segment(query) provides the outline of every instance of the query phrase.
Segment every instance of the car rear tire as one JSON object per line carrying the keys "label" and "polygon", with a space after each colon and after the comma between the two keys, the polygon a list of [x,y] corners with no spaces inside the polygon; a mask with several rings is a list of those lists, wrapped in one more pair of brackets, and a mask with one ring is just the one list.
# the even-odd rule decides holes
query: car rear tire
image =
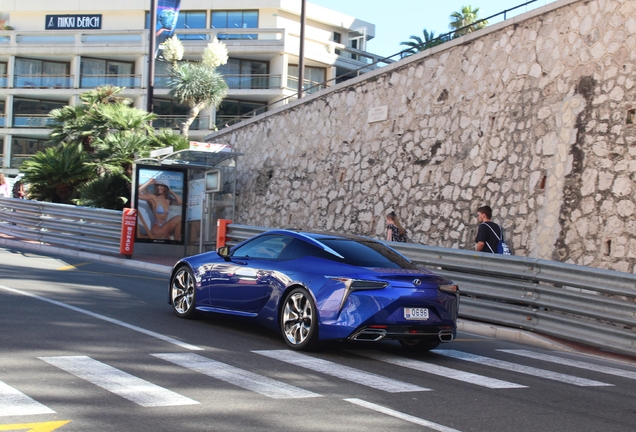
{"label": "car rear tire", "polygon": [[436,340],[422,339],[402,339],[398,341],[404,348],[410,351],[424,352],[429,351],[436,348],[440,345],[440,341]]}
{"label": "car rear tire", "polygon": [[280,316],[280,326],[282,335],[284,340],[289,347],[295,350],[308,350],[315,349],[318,345],[318,319],[315,306],[311,297],[307,290],[303,288],[295,288],[288,293],[282,305]]}
{"label": "car rear tire", "polygon": [[195,279],[191,270],[185,266],[181,266],[174,274],[170,283],[170,298],[173,309],[176,315],[182,318],[194,318],[195,314],[195,304],[196,296]]}

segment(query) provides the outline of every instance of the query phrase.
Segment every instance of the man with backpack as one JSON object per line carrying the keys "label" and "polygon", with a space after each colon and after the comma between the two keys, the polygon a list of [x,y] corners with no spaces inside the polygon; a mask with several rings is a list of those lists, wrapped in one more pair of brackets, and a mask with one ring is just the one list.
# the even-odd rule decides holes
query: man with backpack
{"label": "man with backpack", "polygon": [[476,243],[475,250],[488,253],[498,253],[507,255],[511,255],[509,249],[505,243],[503,237],[503,230],[499,225],[491,221],[492,215],[492,210],[490,206],[482,206],[477,209],[478,220],[480,223],[475,241]]}

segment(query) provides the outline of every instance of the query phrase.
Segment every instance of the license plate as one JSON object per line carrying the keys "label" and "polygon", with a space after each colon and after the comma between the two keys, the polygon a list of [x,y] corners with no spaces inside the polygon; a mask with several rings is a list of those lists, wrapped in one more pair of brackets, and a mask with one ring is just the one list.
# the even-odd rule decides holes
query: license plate
{"label": "license plate", "polygon": [[404,308],[404,318],[408,320],[427,320],[429,317],[429,310],[426,308]]}

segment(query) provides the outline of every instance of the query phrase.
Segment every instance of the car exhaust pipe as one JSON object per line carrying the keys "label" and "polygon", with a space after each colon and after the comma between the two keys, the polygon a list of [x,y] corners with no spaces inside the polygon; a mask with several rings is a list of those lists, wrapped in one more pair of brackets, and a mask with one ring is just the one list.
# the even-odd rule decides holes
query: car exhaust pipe
{"label": "car exhaust pipe", "polygon": [[365,328],[350,337],[351,340],[362,341],[378,341],[384,338],[387,333],[385,329]]}
{"label": "car exhaust pipe", "polygon": [[438,333],[438,337],[440,341],[445,343],[450,342],[453,340],[453,335],[452,331],[445,330],[447,331],[441,331]]}

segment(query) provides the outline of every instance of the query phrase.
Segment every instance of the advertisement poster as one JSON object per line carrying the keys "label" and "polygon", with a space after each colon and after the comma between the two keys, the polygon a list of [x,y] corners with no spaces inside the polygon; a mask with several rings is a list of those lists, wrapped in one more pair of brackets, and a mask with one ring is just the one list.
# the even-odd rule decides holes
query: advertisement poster
{"label": "advertisement poster", "polygon": [[194,221],[201,220],[202,214],[202,203],[204,198],[205,188],[205,179],[200,179],[198,180],[191,180],[189,183],[189,187],[187,209],[187,221]]}
{"label": "advertisement poster", "polygon": [[156,35],[156,46],[158,47],[169,38],[172,36],[176,27],[179,13],[181,0],[158,0],[157,10]]}
{"label": "advertisement poster", "polygon": [[186,172],[182,170],[151,167],[137,166],[136,178],[138,187],[136,196],[137,220],[136,241],[158,243],[183,244],[185,210],[187,197],[185,195]]}

